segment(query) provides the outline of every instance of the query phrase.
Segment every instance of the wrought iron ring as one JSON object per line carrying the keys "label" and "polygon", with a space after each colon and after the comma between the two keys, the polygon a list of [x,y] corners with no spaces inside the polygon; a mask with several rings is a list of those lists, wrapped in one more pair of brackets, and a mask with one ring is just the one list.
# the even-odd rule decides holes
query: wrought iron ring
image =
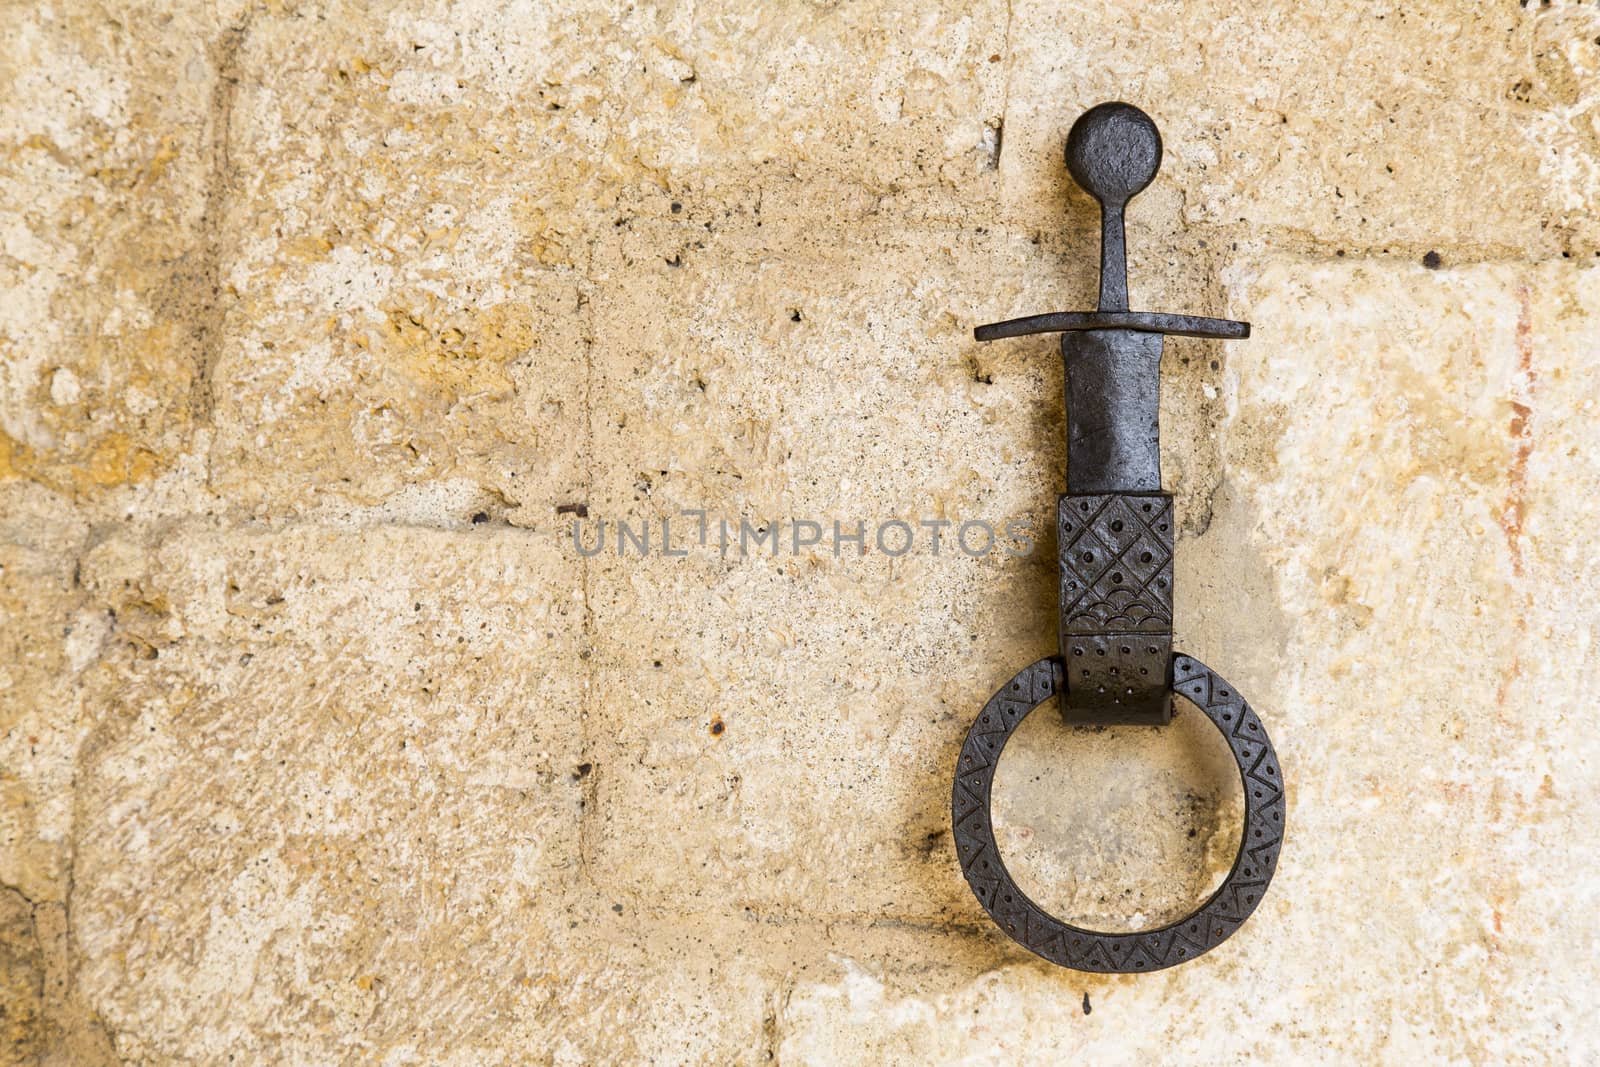
{"label": "wrought iron ring", "polygon": [[1280,764],[1260,720],[1230,684],[1192,657],[1174,654],[1171,690],[1199,707],[1224,736],[1237,763],[1244,789],[1245,814],[1239,851],[1223,884],[1191,916],[1151,931],[1112,933],[1077,928],[1049,915],[1017,886],[1003,863],[994,837],[990,809],[991,786],[1004,746],[1022,720],[1039,705],[1064,689],[1061,659],[1047,656],[1021,671],[987,702],[962,746],[953,793],[953,834],[958,857],[970,887],[992,919],[1019,944],[1052,963],[1078,970],[1105,973],[1144,973],[1186,962],[1217,946],[1235,932],[1257,906],[1276,868],[1284,831],[1285,803]]}

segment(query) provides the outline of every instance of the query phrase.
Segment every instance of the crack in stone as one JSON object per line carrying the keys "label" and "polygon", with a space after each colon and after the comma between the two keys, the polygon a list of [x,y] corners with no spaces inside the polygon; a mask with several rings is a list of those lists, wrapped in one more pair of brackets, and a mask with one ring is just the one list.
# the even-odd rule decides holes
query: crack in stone
{"label": "crack in stone", "polygon": [[222,302],[221,270],[224,215],[235,175],[230,149],[233,112],[241,79],[240,56],[256,12],[252,8],[235,24],[225,29],[211,49],[215,77],[208,112],[211,164],[200,225],[201,237],[193,268],[180,278],[185,288],[200,294],[196,318],[197,351],[190,397],[192,413],[199,424],[211,425],[215,409],[214,373],[222,340],[225,313]]}
{"label": "crack in stone", "polygon": [[[116,1063],[111,1031],[97,1012],[87,1004],[76,981],[78,962],[73,951],[67,902],[37,900],[19,886],[0,883],[0,893],[14,897],[27,912],[26,944],[17,946],[34,964],[29,983],[38,1011],[33,1017],[9,1005],[0,1014],[6,1025],[7,1052],[31,1051],[30,1061],[39,1065],[72,1064],[76,1067]],[[2,944],[0,948],[10,958],[13,944]]]}

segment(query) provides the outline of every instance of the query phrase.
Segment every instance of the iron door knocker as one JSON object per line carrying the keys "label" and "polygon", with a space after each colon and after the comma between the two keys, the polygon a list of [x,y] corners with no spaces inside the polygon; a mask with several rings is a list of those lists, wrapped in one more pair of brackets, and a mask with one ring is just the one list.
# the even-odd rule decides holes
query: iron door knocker
{"label": "iron door knocker", "polygon": [[[982,906],[1002,929],[1024,947],[1055,964],[1088,972],[1127,973],[1157,970],[1195,958],[1228,938],[1256,908],[1274,872],[1284,831],[1285,802],[1279,762],[1260,720],[1233,686],[1201,663],[1172,649],[1172,567],[1174,540],[1172,497],[1161,491],[1158,430],[1159,367],[1164,334],[1230,339],[1248,337],[1248,323],[1128,310],[1123,213],[1128,201],[1152,182],[1162,159],[1161,139],[1153,120],[1132,105],[1106,102],[1082,114],[1069,133],[1065,155],[1071,176],[1102,208],[1099,310],[1038,315],[978,327],[977,341],[1060,331],[1067,402],[1067,492],[1058,499],[1060,651],[1025,668],[990,698],[969,732],[959,755],[952,805],[954,841],[964,875]],[[1193,915],[1156,930],[1117,934],[1076,928],[1047,913],[1023,893],[1006,870],[994,838],[990,809],[992,780],[1005,744],[1021,721],[1049,697],[1059,695],[1062,714],[1070,724],[1167,724],[1174,692],[1192,701],[1219,729],[1233,752],[1244,788],[1245,812],[1240,848],[1226,879]]]}

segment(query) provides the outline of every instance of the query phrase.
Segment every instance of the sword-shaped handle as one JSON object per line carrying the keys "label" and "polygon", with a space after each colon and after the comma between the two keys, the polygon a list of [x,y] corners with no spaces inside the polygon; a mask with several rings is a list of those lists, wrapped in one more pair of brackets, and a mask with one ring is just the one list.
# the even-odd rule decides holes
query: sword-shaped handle
{"label": "sword-shaped handle", "polygon": [[1075,181],[1098,202],[1101,213],[1101,263],[1098,310],[1030,316],[976,328],[978,341],[1043,332],[1061,332],[1067,403],[1067,492],[1059,505],[1060,645],[1067,689],[1062,708],[1070,721],[1164,723],[1170,718],[1169,665],[1171,650],[1173,528],[1171,497],[1161,492],[1158,414],[1160,357],[1165,333],[1221,338],[1247,338],[1250,325],[1235,321],[1129,310],[1124,219],[1126,204],[1153,181],[1162,159],[1162,141],[1153,120],[1132,105],[1111,101],[1088,110],[1074,124],[1066,141],[1066,164]]}
{"label": "sword-shaped handle", "polygon": [[1099,203],[1102,227],[1099,305],[1096,311],[1035,315],[977,327],[974,335],[979,342],[1048,331],[1062,333],[1068,428],[1068,492],[1160,492],[1158,429],[1160,336],[1169,334],[1234,339],[1249,336],[1249,323],[1213,318],[1129,310],[1124,216],[1128,202],[1151,184],[1162,162],[1162,139],[1153,121],[1142,110],[1122,102],[1108,102],[1087,110],[1072,126],[1066,141],[1065,162],[1075,181]]}

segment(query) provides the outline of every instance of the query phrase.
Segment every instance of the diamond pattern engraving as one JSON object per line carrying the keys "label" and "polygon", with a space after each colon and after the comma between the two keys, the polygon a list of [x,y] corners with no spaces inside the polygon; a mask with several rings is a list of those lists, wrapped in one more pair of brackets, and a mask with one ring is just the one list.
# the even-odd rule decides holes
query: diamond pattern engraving
{"label": "diamond pattern engraving", "polygon": [[1173,534],[1171,496],[1159,493],[1068,495],[1059,498],[1058,535],[1060,562],[1060,650],[1066,670],[1067,694],[1061,709],[1069,721],[1162,724],[1170,718],[1166,668],[1171,658]]}
{"label": "diamond pattern engraving", "polygon": [[1173,545],[1171,497],[1165,494],[1105,494],[1061,497],[1058,514],[1062,593],[1062,625],[1065,633],[1170,632],[1172,619],[1172,573]]}

